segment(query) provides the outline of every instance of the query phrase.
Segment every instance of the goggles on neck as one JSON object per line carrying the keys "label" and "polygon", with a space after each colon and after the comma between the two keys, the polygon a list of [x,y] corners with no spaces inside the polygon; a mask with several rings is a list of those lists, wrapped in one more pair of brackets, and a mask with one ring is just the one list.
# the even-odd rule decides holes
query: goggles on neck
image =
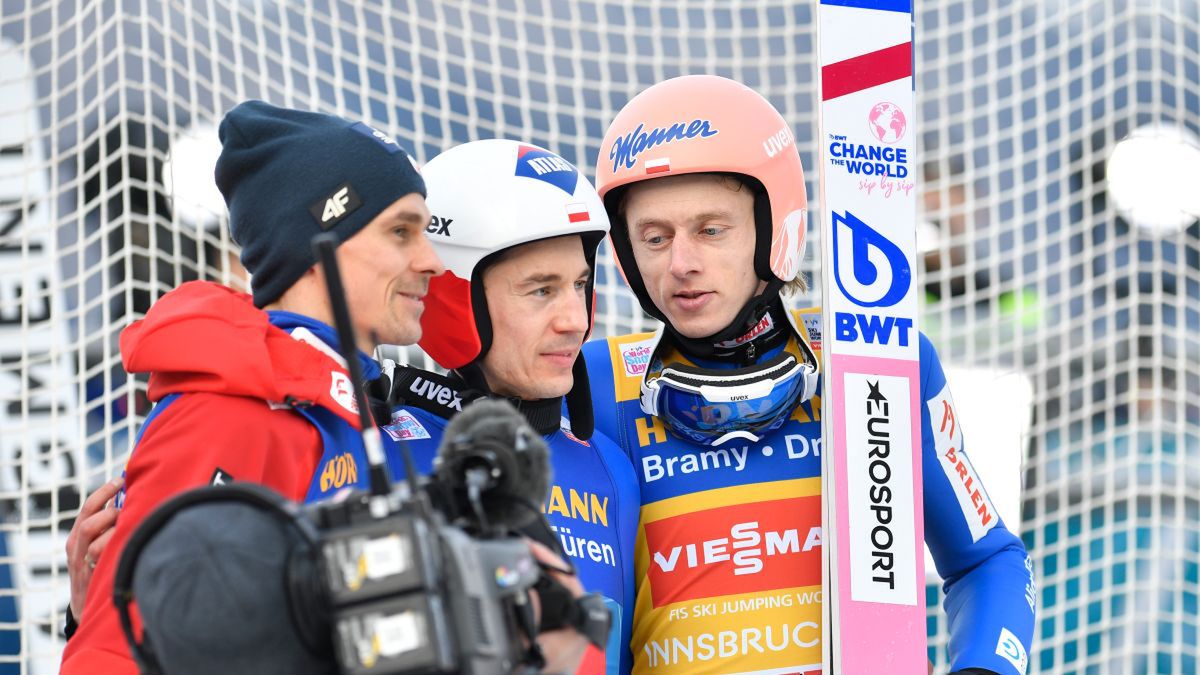
{"label": "goggles on neck", "polygon": [[791,416],[796,406],[812,397],[816,390],[819,375],[814,365],[800,362],[795,355],[785,350],[766,362],[738,369],[713,369],[674,363],[655,375],[647,374],[641,385],[640,407],[647,414],[656,416],[678,436],[702,444],[716,446],[733,439],[744,439],[753,443],[783,425]]}

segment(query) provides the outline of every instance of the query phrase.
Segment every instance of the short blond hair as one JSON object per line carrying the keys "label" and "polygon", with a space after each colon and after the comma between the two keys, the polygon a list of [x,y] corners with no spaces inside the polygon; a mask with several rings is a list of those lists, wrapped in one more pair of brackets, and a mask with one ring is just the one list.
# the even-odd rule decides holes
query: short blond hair
{"label": "short blond hair", "polygon": [[807,278],[804,272],[797,272],[795,276],[789,281],[785,282],[781,290],[781,295],[785,298],[806,294],[809,289]]}

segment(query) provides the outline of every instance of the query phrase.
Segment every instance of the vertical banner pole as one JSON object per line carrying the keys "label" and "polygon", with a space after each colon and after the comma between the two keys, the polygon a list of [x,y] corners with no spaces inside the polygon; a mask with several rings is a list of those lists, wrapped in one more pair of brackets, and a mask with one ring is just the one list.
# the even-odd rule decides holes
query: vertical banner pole
{"label": "vertical banner pole", "polygon": [[819,170],[822,218],[823,418],[823,453],[825,648],[826,674],[865,675],[880,673],[925,673],[927,665],[925,617],[917,298],[913,277],[916,251],[916,141],[913,68],[912,0],[821,0],[818,11],[820,82]]}

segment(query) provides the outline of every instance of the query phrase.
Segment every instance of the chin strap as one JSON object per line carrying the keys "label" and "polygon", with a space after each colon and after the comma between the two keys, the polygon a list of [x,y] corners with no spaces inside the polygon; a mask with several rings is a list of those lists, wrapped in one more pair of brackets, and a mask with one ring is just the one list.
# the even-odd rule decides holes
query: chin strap
{"label": "chin strap", "polygon": [[[572,367],[573,383],[565,398],[572,435],[581,440],[589,440],[594,430],[594,419],[590,394],[590,383],[584,358],[580,352]],[[561,428],[563,397],[555,397],[547,399],[527,400],[516,398],[507,398],[539,434],[547,435]],[[486,396],[497,397],[488,386],[484,374],[476,361],[453,372],[468,386]]]}
{"label": "chin strap", "polygon": [[[480,369],[474,363],[445,375],[413,367],[392,364],[381,378],[368,383],[368,391],[373,411],[379,420],[391,420],[391,407],[405,405],[422,409],[449,420],[470,402],[483,397],[502,398],[490,391]],[[580,354],[573,367],[574,385],[565,398],[573,436],[581,440],[588,440],[593,433],[594,421],[590,397],[590,386],[584,359]],[[529,400],[503,396],[511,403],[538,434],[547,435],[558,431],[562,426],[563,397]]]}
{"label": "chin strap", "polygon": [[566,396],[566,403],[572,434],[577,438],[585,441],[591,438],[594,431],[594,416],[590,391],[590,381],[582,351],[577,357],[572,369],[573,375],[573,386]]}
{"label": "chin strap", "polygon": [[[664,323],[654,332],[649,363],[641,379],[640,388],[644,393],[648,378],[668,364],[663,363],[663,357],[667,355],[674,349],[686,357],[706,358],[692,352],[689,348],[701,344],[707,344],[708,358],[712,358],[712,344],[705,342],[711,338],[700,340],[683,338],[673,331],[668,324]],[[772,311],[772,347],[786,342],[789,337],[795,337],[802,361],[811,364],[814,378],[818,376],[821,370],[820,362],[810,344],[808,329],[802,324],[797,323],[793,312],[783,308],[782,298],[777,296],[782,313],[777,319]],[[759,349],[752,362],[744,365],[754,365],[766,350]],[[813,390],[817,386],[814,379]],[[648,411],[647,414],[658,414]]]}
{"label": "chin strap", "polygon": [[717,360],[744,365],[752,365],[764,353],[786,341],[789,312],[784,305],[780,292],[783,283],[777,280],[768,283],[763,292],[753,297],[745,304],[731,323],[723,329],[712,335],[701,338],[690,338],[683,336],[667,323],[666,332],[685,355],[701,359]]}

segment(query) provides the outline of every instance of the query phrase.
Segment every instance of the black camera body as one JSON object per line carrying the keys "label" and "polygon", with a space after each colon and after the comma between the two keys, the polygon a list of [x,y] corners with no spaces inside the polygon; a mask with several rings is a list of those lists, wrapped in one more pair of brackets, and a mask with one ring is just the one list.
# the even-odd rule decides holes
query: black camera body
{"label": "black camera body", "polygon": [[308,515],[317,526],[319,567],[329,603],[334,647],[339,672],[349,675],[431,673],[510,673],[527,661],[532,635],[527,635],[521,616],[530,610],[527,591],[537,582],[540,572],[526,542],[515,536],[475,538],[422,503],[426,495],[407,496],[401,488],[388,497],[388,512],[380,518],[372,514],[368,494],[356,493],[346,500],[309,506]]}
{"label": "black camera body", "polygon": [[[162,505],[135,531],[122,554],[114,585],[114,602],[136,661],[145,674],[182,675],[217,672],[256,675],[280,672],[328,675],[488,674],[534,672],[544,663],[535,641],[537,630],[528,593],[543,575],[525,540],[502,529],[459,527],[442,511],[430,508],[428,492],[437,493],[440,487],[435,479],[414,493],[403,484],[384,497],[356,490],[331,501],[301,506],[262,486],[243,482],[205,487],[182,493]],[[237,585],[239,606],[256,608],[254,613],[224,612],[220,621],[201,621],[192,606],[176,601],[180,594],[208,598],[228,597],[231,581]],[[141,641],[134,635],[130,606],[135,600],[146,626]],[[241,560],[254,560],[254,570],[242,572]],[[256,653],[230,651],[235,643]]]}

